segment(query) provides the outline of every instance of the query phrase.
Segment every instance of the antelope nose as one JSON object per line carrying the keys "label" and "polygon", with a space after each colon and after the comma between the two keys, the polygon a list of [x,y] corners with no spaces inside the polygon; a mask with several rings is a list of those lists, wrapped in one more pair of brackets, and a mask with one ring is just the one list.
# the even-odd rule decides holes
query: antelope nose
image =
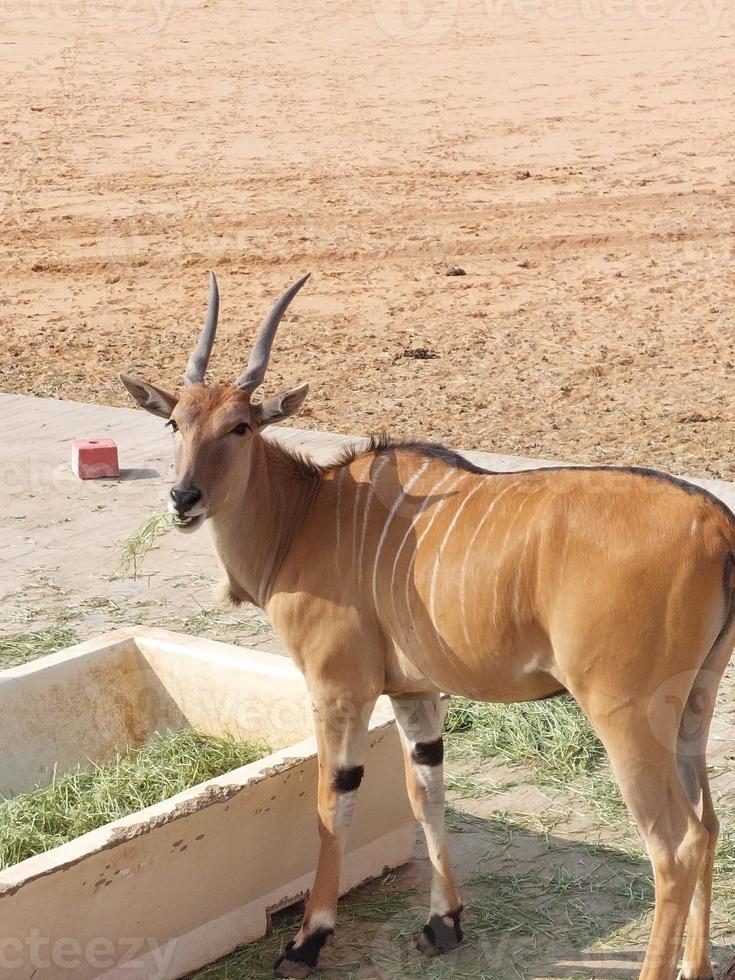
{"label": "antelope nose", "polygon": [[170,492],[170,496],[176,511],[179,515],[185,515],[202,497],[201,491],[197,488],[182,489],[174,488]]}

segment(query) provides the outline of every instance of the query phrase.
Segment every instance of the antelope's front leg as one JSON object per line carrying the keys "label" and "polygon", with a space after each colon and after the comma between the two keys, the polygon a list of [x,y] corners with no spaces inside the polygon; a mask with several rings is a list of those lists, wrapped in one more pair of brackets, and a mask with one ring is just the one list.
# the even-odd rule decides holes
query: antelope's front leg
{"label": "antelope's front leg", "polygon": [[313,704],[319,761],[318,809],[320,846],[316,875],[299,932],[273,968],[277,977],[305,978],[316,966],[323,946],[330,941],[334,932],[342,861],[356,796],[364,771],[363,763],[369,721],[376,699],[357,702],[344,698]]}
{"label": "antelope's front leg", "polygon": [[445,829],[444,810],[443,745],[442,733],[446,704],[436,695],[412,695],[391,698],[403,746],[408,790],[414,814],[422,826],[432,867],[431,901],[429,918],[417,943],[419,950],[431,956],[447,952],[457,947],[463,937],[460,923],[462,906],[449,858]]}

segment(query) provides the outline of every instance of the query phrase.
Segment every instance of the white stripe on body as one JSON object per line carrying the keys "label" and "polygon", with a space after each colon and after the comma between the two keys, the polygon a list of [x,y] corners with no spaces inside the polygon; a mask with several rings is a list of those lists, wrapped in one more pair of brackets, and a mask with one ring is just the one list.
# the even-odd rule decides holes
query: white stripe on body
{"label": "white stripe on body", "polygon": [[436,591],[439,569],[445,547],[465,508],[474,495],[486,485],[483,479],[478,476],[476,485],[465,497],[458,508],[444,536],[437,553],[432,574],[429,597],[429,617],[441,642],[443,642],[437,623],[435,613]]}
{"label": "white stripe on body", "polygon": [[341,534],[341,518],[342,496],[342,484],[347,467],[345,464],[340,470],[336,483],[337,496],[336,503],[336,527],[335,550],[335,558],[336,568],[339,578],[343,573],[340,564],[340,555],[342,535]]}
{"label": "white stripe on body", "polygon": [[514,587],[513,604],[513,608],[516,619],[520,618],[520,608],[521,586],[523,578],[524,567],[524,563],[528,550],[529,540],[533,529],[533,525],[529,524],[524,539],[524,543],[521,552],[521,557],[517,565]]}
{"label": "white stripe on body", "polygon": [[[514,526],[524,507],[528,500],[538,489],[528,492],[521,501],[508,524],[501,551],[504,551]],[[494,584],[492,609],[493,619],[493,627],[497,627],[498,592],[500,576],[496,576]],[[517,617],[518,611],[518,581],[516,577],[514,593],[514,605],[513,612]]]}
{"label": "white stripe on body", "polygon": [[359,502],[363,484],[356,481],[352,520],[352,557],[353,567],[356,562],[357,556],[357,534],[358,518],[357,520]]}
{"label": "white stripe on body", "polygon": [[390,588],[390,592],[392,600],[392,610],[395,618],[397,614],[395,598],[395,580],[398,563],[404,548],[413,530],[418,519],[432,502],[432,494],[444,484],[455,471],[450,471],[443,476],[438,482],[433,485],[431,489],[426,495],[424,501],[417,512],[409,526],[397,550],[394,560],[391,577]]}
{"label": "white stripe on body", "polygon": [[361,587],[363,574],[363,560],[367,526],[370,508],[380,474],[389,459],[384,456],[375,460],[375,473],[371,477],[368,487],[368,491],[363,513],[361,537],[358,561],[358,587]]}
{"label": "white stripe on body", "polygon": [[[373,565],[372,587],[374,607],[377,611],[377,584],[378,562],[390,527],[397,512],[410,490],[427,469],[429,464],[428,458],[409,479],[395,500],[389,512],[378,542]],[[392,593],[393,578],[391,579],[391,595]],[[393,571],[395,574],[395,562]]]}
{"label": "white stripe on body", "polygon": [[[420,546],[433,526],[436,519],[447,499],[443,499],[437,503],[431,516],[425,527],[417,539],[415,547],[408,566],[405,587],[405,599],[407,612],[410,620],[411,630],[416,633],[415,615],[410,600],[410,591],[411,575]],[[432,489],[437,490],[450,477],[458,471],[450,471],[445,478]],[[461,472],[459,480],[467,476],[467,472]]]}
{"label": "white stripe on body", "polygon": [[460,576],[460,610],[465,640],[469,649],[472,645],[467,625],[466,604],[466,586],[467,564],[476,541],[484,525],[503,496],[510,490],[514,488],[514,484],[510,483],[507,487],[500,492],[492,502],[478,524],[467,547],[462,565]]}

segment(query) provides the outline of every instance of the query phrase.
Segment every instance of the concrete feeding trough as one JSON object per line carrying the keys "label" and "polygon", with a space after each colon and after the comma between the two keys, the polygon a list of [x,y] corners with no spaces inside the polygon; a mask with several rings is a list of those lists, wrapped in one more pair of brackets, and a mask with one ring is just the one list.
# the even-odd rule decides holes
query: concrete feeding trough
{"label": "concrete feeding trough", "polygon": [[[316,810],[317,760],[304,682],[287,658],[154,629],[133,628],[115,632],[0,674],[0,791],[4,796],[26,792],[87,760],[108,761],[118,749],[143,745],[156,730],[193,728],[207,735],[229,734],[243,740],[265,740],[274,751],[269,755],[0,872],[0,975],[6,980],[46,976],[74,980],[101,977],[111,980],[169,980],[183,975],[267,933],[270,913],[300,899],[311,885],[318,849]],[[414,826],[405,790],[399,739],[388,703],[381,699],[371,720],[364,781],[359,794],[341,882],[341,893],[410,859],[414,843]]]}

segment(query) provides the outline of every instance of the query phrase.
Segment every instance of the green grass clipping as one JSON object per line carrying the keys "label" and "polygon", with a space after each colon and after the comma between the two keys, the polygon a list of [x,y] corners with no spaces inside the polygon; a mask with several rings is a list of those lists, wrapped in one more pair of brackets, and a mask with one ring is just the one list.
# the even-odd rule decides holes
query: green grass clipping
{"label": "green grass clipping", "polygon": [[142,748],[118,753],[112,761],[103,764],[89,763],[54,779],[49,786],[0,801],[0,869],[5,869],[27,858],[47,851],[117,819],[165,800],[197,784],[264,757],[270,751],[264,743],[240,742],[228,737],[205,736],[192,729],[178,732],[155,733],[148,744]]}

